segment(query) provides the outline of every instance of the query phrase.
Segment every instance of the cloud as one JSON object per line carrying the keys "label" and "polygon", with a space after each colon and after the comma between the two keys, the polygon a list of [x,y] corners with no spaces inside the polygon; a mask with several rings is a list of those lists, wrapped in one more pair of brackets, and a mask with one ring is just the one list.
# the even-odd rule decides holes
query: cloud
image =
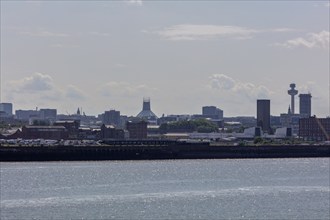
{"label": "cloud", "polygon": [[240,82],[224,74],[215,74],[210,77],[210,85],[209,85],[212,89],[219,90],[233,94],[244,96],[250,100],[254,100],[260,98],[269,98],[272,92],[267,88],[265,86],[259,85],[260,86],[247,82]]}
{"label": "cloud", "polygon": [[71,35],[64,33],[59,33],[53,32],[42,30],[39,30],[35,31],[20,31],[19,34],[33,37],[68,37]]}
{"label": "cloud", "polygon": [[12,92],[20,93],[31,92],[40,92],[52,90],[54,87],[54,83],[52,77],[46,74],[40,73],[35,73],[30,76],[24,78],[20,80],[8,82]]}
{"label": "cloud", "polygon": [[75,100],[82,100],[86,99],[86,97],[83,91],[81,90],[77,87],[73,85],[68,85],[65,92],[65,96],[70,99]]}
{"label": "cloud", "polygon": [[143,6],[141,5],[143,5],[143,1],[141,0],[128,0],[127,3],[131,5]]}
{"label": "cloud", "polygon": [[127,82],[117,82],[113,81],[107,83],[100,88],[99,91],[100,92],[102,96],[108,96],[120,98],[124,97],[141,96],[149,95],[155,92],[158,89],[149,87],[143,84],[134,84]]}
{"label": "cloud", "polygon": [[185,24],[180,25],[176,25],[164,28],[163,30],[157,31],[143,31],[149,33],[153,33],[158,35],[168,40],[178,41],[179,40],[203,40],[214,39],[224,37],[228,37],[236,39],[248,39],[252,38],[256,34],[266,32],[282,32],[295,31],[292,29],[287,28],[267,29],[254,29],[245,27],[235,26],[208,25],[201,25]]}
{"label": "cloud", "polygon": [[284,47],[286,48],[290,48],[303,47],[311,49],[316,48],[329,49],[329,44],[330,36],[329,31],[326,31],[324,30],[318,33],[308,33],[306,37],[305,38],[301,37],[289,40],[283,43],[278,43],[274,45]]}

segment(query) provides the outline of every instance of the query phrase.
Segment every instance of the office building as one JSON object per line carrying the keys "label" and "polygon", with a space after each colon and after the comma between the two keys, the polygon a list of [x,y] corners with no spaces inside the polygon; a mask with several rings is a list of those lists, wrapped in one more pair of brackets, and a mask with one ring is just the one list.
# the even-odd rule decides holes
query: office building
{"label": "office building", "polygon": [[299,105],[300,111],[299,113],[303,116],[306,117],[310,117],[311,115],[311,97],[312,97],[310,93],[308,94],[300,94],[299,97],[300,102],[299,100],[300,107]]}
{"label": "office building", "polygon": [[223,110],[220,109],[215,107],[216,106],[203,106],[202,109],[202,113],[203,117],[207,118],[216,119],[221,119],[222,121],[223,117]]}
{"label": "office building", "polygon": [[263,131],[269,134],[272,133],[270,123],[270,100],[266,100],[265,99],[261,100],[257,100],[257,126],[261,127]]}
{"label": "office building", "polygon": [[40,119],[45,120],[55,121],[57,116],[57,110],[55,109],[40,109],[39,111]]}
{"label": "office building", "polygon": [[120,124],[120,111],[112,110],[108,111],[105,111],[103,118],[103,123],[106,125],[110,125],[119,126]]}

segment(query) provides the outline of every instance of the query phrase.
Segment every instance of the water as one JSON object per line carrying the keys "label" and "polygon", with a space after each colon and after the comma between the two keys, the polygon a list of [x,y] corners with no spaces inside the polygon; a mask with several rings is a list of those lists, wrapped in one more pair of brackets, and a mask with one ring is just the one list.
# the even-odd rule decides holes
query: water
{"label": "water", "polygon": [[267,159],[189,160],[138,161],[67,162],[59,162],[1,163],[1,206],[0,219],[130,219],[330,219],[330,158],[306,158],[304,159]]}

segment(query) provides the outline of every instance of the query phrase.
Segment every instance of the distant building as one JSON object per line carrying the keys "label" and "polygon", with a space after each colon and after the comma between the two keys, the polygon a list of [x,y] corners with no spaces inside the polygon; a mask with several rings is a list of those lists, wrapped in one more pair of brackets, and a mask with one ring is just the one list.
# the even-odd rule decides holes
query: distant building
{"label": "distant building", "polygon": [[299,100],[300,107],[299,105],[300,111],[299,113],[303,116],[308,117],[312,116],[311,115],[311,97],[312,97],[310,93],[308,94],[300,94],[299,97],[300,102]]}
{"label": "distant building", "polygon": [[150,99],[148,98],[144,98],[143,101],[143,106],[142,111],[135,117],[141,118],[139,119],[143,119],[147,121],[149,122],[147,123],[153,124],[157,124],[157,116],[152,112],[150,104]]}
{"label": "distant building", "polygon": [[314,141],[330,141],[330,118],[318,118],[314,117],[305,118],[301,118],[299,121],[299,136],[305,140]]}
{"label": "distant building", "polygon": [[271,127],[270,124],[270,100],[257,100],[257,126],[261,127],[263,131],[263,132],[267,132],[268,134],[272,133]]}
{"label": "distant building", "polygon": [[217,119],[221,119],[222,121],[223,117],[223,110],[220,109],[214,106],[203,106],[202,109],[202,115],[206,118]]}
{"label": "distant building", "polygon": [[4,112],[7,116],[12,116],[13,114],[13,107],[12,103],[0,103],[0,112]]}
{"label": "distant building", "polygon": [[101,127],[101,136],[100,134],[101,139],[124,139],[125,137],[125,133],[123,129],[117,129],[113,126],[111,125],[107,125],[103,124]]}
{"label": "distant building", "polygon": [[57,114],[57,110],[55,109],[40,109],[39,111],[40,119],[47,120],[49,120],[53,122],[56,120]]}
{"label": "distant building", "polygon": [[67,139],[68,137],[68,133],[67,129],[63,126],[23,126],[22,128],[21,137],[25,139],[45,139],[56,140]]}
{"label": "distant building", "polygon": [[62,126],[66,128],[68,132],[68,138],[71,139],[77,139],[78,137],[79,132],[80,122],[79,120],[72,120],[68,121],[58,121],[54,122],[53,126]]}
{"label": "distant building", "polygon": [[39,119],[40,116],[39,111],[35,110],[16,110],[15,113],[16,119],[24,121],[33,121],[35,119]]}
{"label": "distant building", "polygon": [[149,124],[145,121],[141,121],[137,122],[128,121],[126,125],[126,127],[129,133],[129,138],[132,139],[147,139],[147,124]]}
{"label": "distant building", "polygon": [[[291,131],[293,135],[298,135],[299,129],[299,120],[302,118],[300,114],[283,113],[281,114],[280,115],[280,122],[282,127],[292,128],[291,129]],[[290,112],[289,110],[288,112]]]}
{"label": "distant building", "polygon": [[105,111],[104,115],[103,116],[103,123],[106,125],[110,125],[119,126],[121,122],[120,117],[120,111],[112,110],[108,111]]}

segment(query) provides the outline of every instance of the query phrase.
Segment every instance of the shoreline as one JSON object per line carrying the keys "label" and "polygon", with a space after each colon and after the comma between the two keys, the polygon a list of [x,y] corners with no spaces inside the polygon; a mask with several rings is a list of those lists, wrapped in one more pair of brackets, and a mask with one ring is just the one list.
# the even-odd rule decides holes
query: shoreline
{"label": "shoreline", "polygon": [[330,157],[330,145],[292,145],[276,146],[270,145],[248,146],[228,146],[224,145],[220,146],[205,145],[201,144],[185,145],[176,144],[165,146],[143,146],[139,145],[123,146],[107,146],[103,145],[91,146],[44,146],[32,147],[12,146],[8,147],[0,146],[0,162],[41,161],[83,161],[92,160],[96,161],[100,160],[151,160],[174,159],[238,159],[249,158],[253,159],[262,158],[295,158],[318,157]]}

